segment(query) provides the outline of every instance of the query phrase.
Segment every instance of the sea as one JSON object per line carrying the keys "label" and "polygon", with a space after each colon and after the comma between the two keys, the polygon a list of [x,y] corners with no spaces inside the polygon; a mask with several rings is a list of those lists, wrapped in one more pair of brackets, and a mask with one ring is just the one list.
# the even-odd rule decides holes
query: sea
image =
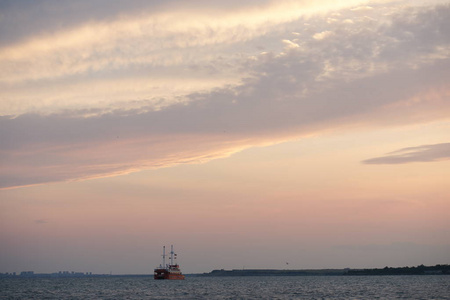
{"label": "sea", "polygon": [[450,275],[437,275],[421,276],[408,275],[406,276],[312,276],[280,277],[276,276],[234,277],[188,277],[182,281],[155,280],[151,277],[115,277],[57,278],[0,278],[0,299],[450,299]]}

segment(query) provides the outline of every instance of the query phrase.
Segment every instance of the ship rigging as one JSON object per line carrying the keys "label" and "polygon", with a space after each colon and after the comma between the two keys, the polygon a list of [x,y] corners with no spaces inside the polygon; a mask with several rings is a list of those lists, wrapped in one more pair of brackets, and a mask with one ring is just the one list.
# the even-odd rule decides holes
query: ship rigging
{"label": "ship rigging", "polygon": [[171,245],[170,260],[170,264],[166,264],[166,257],[165,246],[163,246],[163,255],[162,253],[163,260],[162,265],[161,265],[157,268],[154,271],[154,279],[158,279],[179,280],[184,280],[185,276],[181,273],[179,266],[174,260],[176,260],[177,256],[178,255],[174,253],[173,249],[173,245]]}

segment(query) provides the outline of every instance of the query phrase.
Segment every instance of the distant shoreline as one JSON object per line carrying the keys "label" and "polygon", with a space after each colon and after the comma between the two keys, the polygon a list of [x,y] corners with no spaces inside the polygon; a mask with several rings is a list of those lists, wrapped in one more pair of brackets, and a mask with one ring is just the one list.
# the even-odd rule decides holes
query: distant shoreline
{"label": "distant shoreline", "polygon": [[[228,277],[251,276],[371,276],[394,275],[450,275],[450,265],[446,264],[443,265],[439,264],[434,266],[426,266],[422,265],[415,267],[401,267],[395,268],[391,267],[379,268],[352,269],[348,268],[342,269],[302,269],[298,270],[290,269],[252,269],[214,270],[208,273],[202,273],[184,274],[188,277]],[[32,271],[26,271],[19,274],[13,273],[0,273],[0,278],[75,278],[108,277],[153,277],[153,274],[98,274],[75,272],[41,273],[35,273]]]}
{"label": "distant shoreline", "polygon": [[10,273],[0,273],[0,279],[3,278],[88,278],[111,277],[152,277],[153,279],[153,274],[99,274],[73,273],[65,273],[67,274],[59,273],[35,273],[31,271],[21,272],[20,274]]}
{"label": "distant shoreline", "polygon": [[344,269],[325,269],[293,270],[287,269],[283,270],[275,269],[252,269],[214,270],[208,273],[204,273],[198,276],[209,277],[245,276],[346,276],[379,275],[450,275],[450,265],[444,265],[426,266],[422,265],[415,267],[404,267],[394,268],[390,267],[367,269],[352,269],[348,268]]}

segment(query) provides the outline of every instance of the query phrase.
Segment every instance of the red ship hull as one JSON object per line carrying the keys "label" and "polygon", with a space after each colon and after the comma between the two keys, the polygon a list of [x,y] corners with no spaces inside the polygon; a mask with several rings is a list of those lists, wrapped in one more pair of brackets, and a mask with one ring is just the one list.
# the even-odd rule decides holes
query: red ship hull
{"label": "red ship hull", "polygon": [[173,272],[166,269],[155,269],[154,274],[154,279],[158,279],[175,280],[184,280],[185,278],[185,276],[178,271]]}

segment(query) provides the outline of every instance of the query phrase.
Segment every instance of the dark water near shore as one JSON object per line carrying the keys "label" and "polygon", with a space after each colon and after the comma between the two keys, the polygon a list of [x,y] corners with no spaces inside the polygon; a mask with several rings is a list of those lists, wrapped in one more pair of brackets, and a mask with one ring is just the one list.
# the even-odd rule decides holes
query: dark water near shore
{"label": "dark water near shore", "polygon": [[6,278],[0,279],[0,299],[450,299],[450,276],[437,275],[435,276],[356,276],[352,277],[340,276],[264,277],[189,277],[183,281],[156,281],[149,277],[56,278]]}

